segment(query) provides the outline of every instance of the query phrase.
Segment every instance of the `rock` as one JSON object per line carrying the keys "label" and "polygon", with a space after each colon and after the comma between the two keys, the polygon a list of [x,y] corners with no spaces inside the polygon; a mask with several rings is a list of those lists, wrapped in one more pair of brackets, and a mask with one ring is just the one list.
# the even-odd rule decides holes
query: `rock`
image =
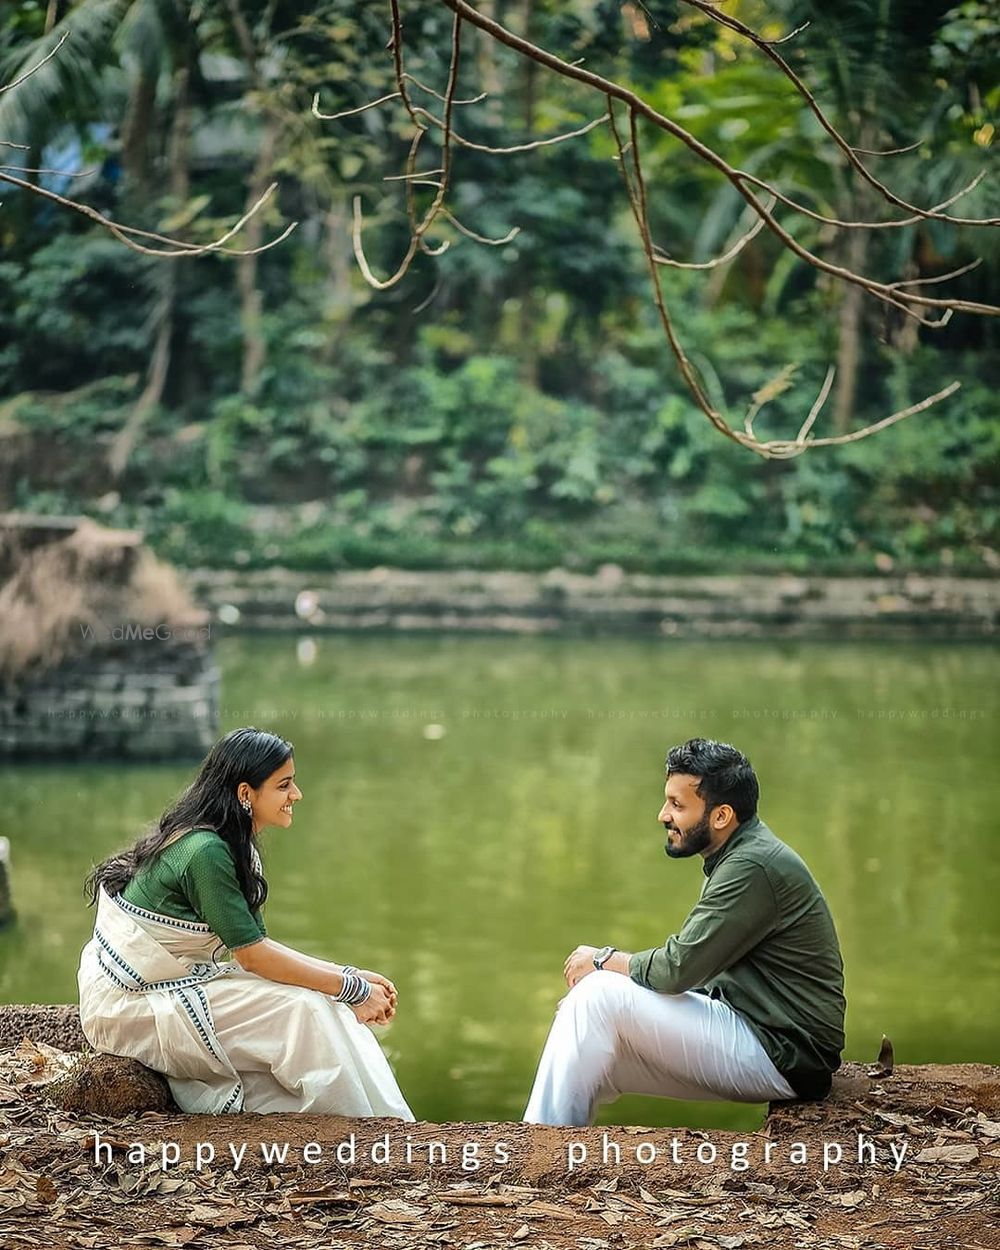
{"label": "rock", "polygon": [[123,1118],[147,1112],[176,1112],[177,1108],[165,1078],[132,1059],[108,1054],[84,1054],[69,1075],[45,1086],[44,1094],[64,1110],[115,1118]]}

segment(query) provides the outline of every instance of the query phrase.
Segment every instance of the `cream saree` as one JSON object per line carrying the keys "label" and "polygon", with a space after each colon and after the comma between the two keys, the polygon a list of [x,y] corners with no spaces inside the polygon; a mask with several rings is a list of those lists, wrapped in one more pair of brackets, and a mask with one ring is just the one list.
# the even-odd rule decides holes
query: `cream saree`
{"label": "cream saree", "polygon": [[348,1007],[319,992],[266,980],[221,957],[227,949],[207,925],[149,912],[101,889],[93,938],[83,949],[78,975],[81,1023],[86,1038],[96,1051],[128,1056],[165,1075],[180,1109],[192,1113],[284,1112],[413,1118],[375,1037]]}

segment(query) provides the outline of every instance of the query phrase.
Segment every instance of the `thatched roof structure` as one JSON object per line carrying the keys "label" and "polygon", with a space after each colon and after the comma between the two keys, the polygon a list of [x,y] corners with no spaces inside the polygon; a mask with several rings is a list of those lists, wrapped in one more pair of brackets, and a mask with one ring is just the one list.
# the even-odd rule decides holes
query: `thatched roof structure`
{"label": "thatched roof structure", "polygon": [[86,517],[47,517],[21,513],[0,514],[0,679],[10,687],[88,651],[114,648],[114,630],[126,625],[158,628],[164,638],[205,628],[208,615],[197,607],[174,571],[143,546],[141,532],[106,528]]}

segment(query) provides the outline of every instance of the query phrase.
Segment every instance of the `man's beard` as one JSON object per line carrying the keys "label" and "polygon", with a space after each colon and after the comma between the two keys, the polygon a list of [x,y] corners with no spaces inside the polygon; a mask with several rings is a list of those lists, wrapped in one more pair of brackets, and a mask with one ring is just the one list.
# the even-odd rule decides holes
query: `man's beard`
{"label": "man's beard", "polygon": [[709,844],[712,836],[707,814],[686,832],[681,833],[681,841],[672,847],[668,839],[664,845],[664,849],[667,856],[673,858],[683,858],[702,852]]}

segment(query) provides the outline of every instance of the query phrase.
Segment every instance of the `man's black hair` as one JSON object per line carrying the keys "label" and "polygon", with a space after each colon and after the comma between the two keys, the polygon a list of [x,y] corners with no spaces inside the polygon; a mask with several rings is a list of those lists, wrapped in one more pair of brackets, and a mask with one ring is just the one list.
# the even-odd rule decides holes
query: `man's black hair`
{"label": "man's black hair", "polygon": [[706,815],[716,806],[727,804],[733,808],[738,821],[742,823],[756,814],[759,797],[759,783],[753,768],[745,755],[730,744],[699,738],[695,738],[670,749],[666,758],[666,775],[679,774],[700,778],[695,792],[705,801]]}

